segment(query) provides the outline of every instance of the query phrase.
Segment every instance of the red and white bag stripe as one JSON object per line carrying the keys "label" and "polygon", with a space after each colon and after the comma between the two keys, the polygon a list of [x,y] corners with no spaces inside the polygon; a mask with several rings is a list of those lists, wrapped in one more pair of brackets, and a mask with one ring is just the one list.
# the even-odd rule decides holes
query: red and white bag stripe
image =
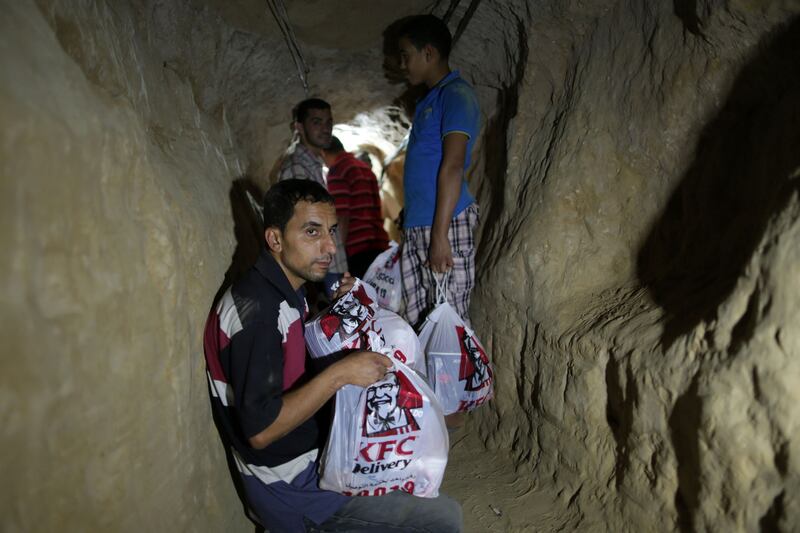
{"label": "red and white bag stripe", "polygon": [[393,357],[424,376],[426,369],[424,354],[416,333],[410,325],[398,315],[377,305],[377,297],[374,287],[357,279],[350,292],[343,295],[317,317],[305,324],[305,340],[311,356],[315,359],[362,349],[368,349],[368,335],[375,332],[381,338],[383,349],[389,351]]}

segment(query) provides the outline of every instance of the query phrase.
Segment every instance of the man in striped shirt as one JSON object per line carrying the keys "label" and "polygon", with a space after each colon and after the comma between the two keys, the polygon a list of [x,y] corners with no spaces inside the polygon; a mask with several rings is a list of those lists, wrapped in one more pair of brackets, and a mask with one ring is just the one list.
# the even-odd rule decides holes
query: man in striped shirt
{"label": "man in striped shirt", "polygon": [[[318,487],[319,450],[324,444],[323,435],[330,422],[323,406],[346,384],[366,387],[384,378],[392,361],[380,354],[362,351],[350,354],[317,373],[307,365],[303,320],[308,310],[301,290],[305,283],[321,281],[332,264],[337,220],[332,198],[323,186],[310,180],[288,179],[273,185],[264,197],[264,240],[257,263],[225,292],[210,313],[205,327],[204,346],[213,417],[238,472],[247,504],[261,524],[270,532],[341,531],[416,531],[457,532],[462,528],[460,504],[442,494],[436,498],[421,498],[398,490],[379,497],[347,497]],[[340,293],[352,287],[353,279],[345,276]]]}
{"label": "man in striped shirt", "polygon": [[327,180],[328,190],[334,198],[339,224],[339,233],[344,241],[350,273],[356,277],[362,277],[377,255],[388,248],[388,236],[384,228],[377,179],[369,166],[345,150],[339,139],[333,135],[329,146],[323,150],[323,157],[329,169]]}

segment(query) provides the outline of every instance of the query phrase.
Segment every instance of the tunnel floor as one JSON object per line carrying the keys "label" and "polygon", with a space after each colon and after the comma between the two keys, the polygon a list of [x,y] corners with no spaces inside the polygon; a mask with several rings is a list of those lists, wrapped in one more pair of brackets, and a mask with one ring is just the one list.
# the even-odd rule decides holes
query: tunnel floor
{"label": "tunnel floor", "polygon": [[584,524],[580,513],[568,508],[566,499],[546,487],[533,487],[532,476],[525,476],[516,471],[509,453],[485,451],[477,435],[467,426],[451,435],[451,445],[447,469],[441,490],[463,504],[464,533],[495,532],[539,532],[572,531]]}

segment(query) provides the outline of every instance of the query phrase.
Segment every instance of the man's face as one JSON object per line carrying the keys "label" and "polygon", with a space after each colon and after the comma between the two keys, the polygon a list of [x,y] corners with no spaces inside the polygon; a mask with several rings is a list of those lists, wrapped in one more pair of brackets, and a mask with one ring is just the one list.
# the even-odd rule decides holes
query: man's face
{"label": "man's face", "polygon": [[369,411],[381,419],[385,418],[397,408],[397,398],[399,390],[399,384],[395,372],[388,372],[384,380],[368,388],[367,391],[366,401]]}
{"label": "man's face", "polygon": [[[314,202],[300,201],[295,204],[293,215],[283,232],[270,227],[266,231],[266,239],[272,253],[286,274],[293,287],[297,289],[306,281],[322,281],[327,273],[336,250],[333,235],[337,228],[337,219],[334,205],[323,202]],[[277,246],[271,243],[270,232],[274,232],[277,239]]]}
{"label": "man's face", "polygon": [[331,109],[312,109],[308,111],[307,117],[301,122],[297,122],[297,126],[302,142],[307,146],[313,149],[320,150],[328,147],[331,141],[333,124]]}
{"label": "man's face", "polygon": [[337,301],[332,310],[333,313],[341,318],[341,326],[346,335],[351,335],[368,316],[369,312],[368,308],[361,303],[351,291]]}
{"label": "man's face", "polygon": [[429,62],[424,49],[420,50],[416,48],[410,40],[406,37],[401,37],[398,42],[400,50],[400,65],[408,80],[411,85],[418,85],[424,83],[428,73]]}

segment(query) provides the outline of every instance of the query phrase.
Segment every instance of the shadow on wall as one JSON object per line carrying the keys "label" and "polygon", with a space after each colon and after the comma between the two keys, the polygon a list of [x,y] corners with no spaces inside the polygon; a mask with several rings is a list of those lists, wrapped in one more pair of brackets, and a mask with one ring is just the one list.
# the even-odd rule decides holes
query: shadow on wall
{"label": "shadow on wall", "polygon": [[[702,31],[703,19],[698,12],[697,0],[673,0],[673,7],[675,15],[681,20],[685,32],[688,32],[708,42]],[[703,15],[708,16],[707,12]]]}
{"label": "shadow on wall", "polygon": [[687,391],[677,398],[668,420],[670,432],[670,438],[676,455],[678,484],[674,499],[674,503],[677,514],[677,527],[683,533],[689,533],[694,531],[695,512],[700,503],[701,483],[701,470],[699,432],[702,421],[702,413],[703,405],[702,400],[698,393],[698,376],[695,375]]}
{"label": "shadow on wall", "polygon": [[[255,264],[260,252],[263,239],[263,224],[253,205],[253,199],[260,207],[264,193],[249,177],[241,177],[233,181],[229,194],[236,246],[221,286],[214,297],[213,310],[226,290]],[[244,514],[252,521],[255,533],[264,533],[265,531],[250,512],[243,484],[231,451],[232,446],[225,438],[224,421],[219,419],[217,411],[212,409],[212,415],[225,454],[227,466],[235,489],[243,508]],[[209,389],[209,401],[212,393]]]}
{"label": "shadow on wall", "polygon": [[214,306],[228,288],[254,265],[259,255],[263,240],[263,224],[253,207],[248,195],[260,206],[265,193],[249,177],[241,177],[233,181],[229,194],[229,199],[231,206],[231,212],[234,223],[234,234],[236,241],[236,246],[222,284],[214,298]]}
{"label": "shadow on wall", "polygon": [[800,71],[797,67],[797,59],[800,55],[800,17],[796,17],[763,40],[754,55],[737,76],[726,102],[717,115],[705,128],[696,147],[695,158],[640,251],[638,259],[638,275],[658,304],[667,311],[668,319],[662,338],[663,345],[668,348],[676,338],[690,331],[703,319],[707,319],[732,291],[738,278],[755,250],[772,215],[781,211],[786,204],[794,187],[787,183],[788,177],[800,164]]}
{"label": "shadow on wall", "polygon": [[[519,100],[519,89],[523,82],[529,54],[526,36],[527,29],[522,21],[518,21],[516,29],[520,48],[513,79],[498,91],[496,107],[498,112],[488,120],[482,139],[485,158],[485,175],[479,186],[477,197],[482,199],[488,197],[488,205],[482,208],[486,214],[482,216],[482,220],[493,222],[500,220],[505,209],[506,175],[508,167],[508,139],[511,120],[517,115]],[[479,265],[478,272],[486,270],[486,262],[496,262],[504,255],[493,250],[493,246],[508,241],[498,236],[500,228],[486,227],[477,248],[481,251],[476,258],[484,264]]]}

